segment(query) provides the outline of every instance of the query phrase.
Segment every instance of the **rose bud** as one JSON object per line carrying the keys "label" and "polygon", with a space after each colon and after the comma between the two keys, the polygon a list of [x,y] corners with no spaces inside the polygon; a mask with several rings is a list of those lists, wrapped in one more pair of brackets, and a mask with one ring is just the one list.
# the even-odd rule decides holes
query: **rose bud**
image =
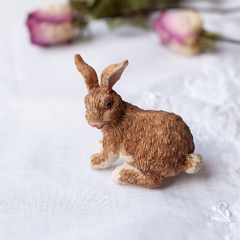
{"label": "rose bud", "polygon": [[175,10],[171,11],[162,12],[159,17],[154,21],[154,28],[160,36],[162,43],[167,46],[174,51],[184,55],[194,55],[199,53],[201,49],[200,39],[202,31],[203,31],[202,27],[203,23],[201,18],[197,12],[190,10]]}
{"label": "rose bud", "polygon": [[73,23],[74,17],[73,10],[70,5],[66,4],[55,4],[49,6],[33,12],[28,15],[27,24],[30,34],[31,42],[38,45],[43,46],[47,46],[59,44],[64,43],[71,42],[74,36],[75,29]]}

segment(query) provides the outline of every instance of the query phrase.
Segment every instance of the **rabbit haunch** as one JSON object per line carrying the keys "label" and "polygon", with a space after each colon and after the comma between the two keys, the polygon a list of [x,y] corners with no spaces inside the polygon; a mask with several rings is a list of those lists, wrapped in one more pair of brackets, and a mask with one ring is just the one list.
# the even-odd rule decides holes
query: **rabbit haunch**
{"label": "rabbit haunch", "polygon": [[103,70],[99,84],[96,72],[93,68],[84,62],[80,55],[75,55],[75,64],[78,70],[83,76],[88,92],[84,100],[86,107],[86,119],[90,125],[101,129],[104,138],[100,142],[101,152],[91,156],[90,161],[90,166],[94,169],[104,169],[108,167],[120,157],[125,163],[114,170],[112,175],[113,179],[116,183],[127,184],[132,184],[144,187],[153,188],[157,188],[161,187],[166,177],[174,177],[182,171],[192,174],[197,172],[202,167],[202,160],[201,155],[193,153],[194,149],[193,138],[189,128],[184,122],[181,117],[173,113],[169,113],[164,111],[143,110],[133,105],[122,100],[120,96],[112,89],[114,85],[120,78],[124,70],[128,64],[127,60],[120,63],[111,65]]}

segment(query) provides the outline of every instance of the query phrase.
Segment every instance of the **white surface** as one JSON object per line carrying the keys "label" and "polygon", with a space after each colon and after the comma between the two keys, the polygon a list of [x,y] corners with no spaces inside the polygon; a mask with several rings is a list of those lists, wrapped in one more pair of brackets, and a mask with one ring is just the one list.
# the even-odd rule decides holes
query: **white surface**
{"label": "white surface", "polygon": [[[218,43],[214,52],[188,58],[176,55],[159,45],[158,37],[152,32],[128,26],[109,32],[104,22],[100,21],[91,24],[89,31],[92,37],[70,45],[45,49],[30,44],[25,22],[27,13],[52,1],[37,1],[25,0],[17,5],[10,1],[5,1],[1,4],[0,71],[0,239],[7,240],[41,239],[45,240],[110,239],[122,240],[181,239],[216,239],[235,240],[240,239],[240,69],[239,61],[240,46],[223,43]],[[96,69],[99,75],[107,65],[127,59],[131,62],[114,89],[126,100],[145,108],[163,109],[180,114],[189,125],[195,138],[196,152],[202,154],[204,163],[201,171],[193,176],[183,173],[177,177],[168,180],[162,189],[154,190],[124,185],[117,185],[112,182],[111,173],[120,161],[108,170],[94,171],[89,168],[89,156],[98,151],[97,145],[102,135],[99,131],[88,126],[85,120],[83,98],[87,92],[83,80],[73,64],[74,53],[80,53],[86,61]],[[240,17],[239,12],[225,15],[203,13],[204,23],[207,28],[240,39],[239,23]],[[219,7],[218,1],[213,1],[215,7]],[[227,2],[219,1],[225,7]],[[235,4],[240,1],[228,1]]]}

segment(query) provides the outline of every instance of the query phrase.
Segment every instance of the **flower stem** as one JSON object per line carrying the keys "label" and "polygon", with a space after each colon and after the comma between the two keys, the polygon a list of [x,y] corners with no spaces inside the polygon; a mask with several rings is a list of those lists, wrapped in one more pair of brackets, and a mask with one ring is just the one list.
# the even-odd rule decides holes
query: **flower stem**
{"label": "flower stem", "polygon": [[240,44],[240,40],[234,39],[229,38],[221,35],[219,34],[214,33],[203,30],[202,35],[202,37],[207,39],[215,41],[215,40],[220,41],[232,43],[236,44]]}

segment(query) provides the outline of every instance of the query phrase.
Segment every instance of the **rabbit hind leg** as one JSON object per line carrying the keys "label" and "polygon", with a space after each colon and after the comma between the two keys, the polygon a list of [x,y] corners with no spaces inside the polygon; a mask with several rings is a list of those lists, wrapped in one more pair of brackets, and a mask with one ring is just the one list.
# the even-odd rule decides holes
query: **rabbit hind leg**
{"label": "rabbit hind leg", "polygon": [[159,177],[156,179],[155,177],[154,179],[141,173],[138,169],[130,165],[131,164],[124,163],[124,164],[118,167],[113,171],[112,176],[114,182],[120,184],[131,184],[136,185],[147,188],[158,188],[162,186],[164,182],[164,177]]}

